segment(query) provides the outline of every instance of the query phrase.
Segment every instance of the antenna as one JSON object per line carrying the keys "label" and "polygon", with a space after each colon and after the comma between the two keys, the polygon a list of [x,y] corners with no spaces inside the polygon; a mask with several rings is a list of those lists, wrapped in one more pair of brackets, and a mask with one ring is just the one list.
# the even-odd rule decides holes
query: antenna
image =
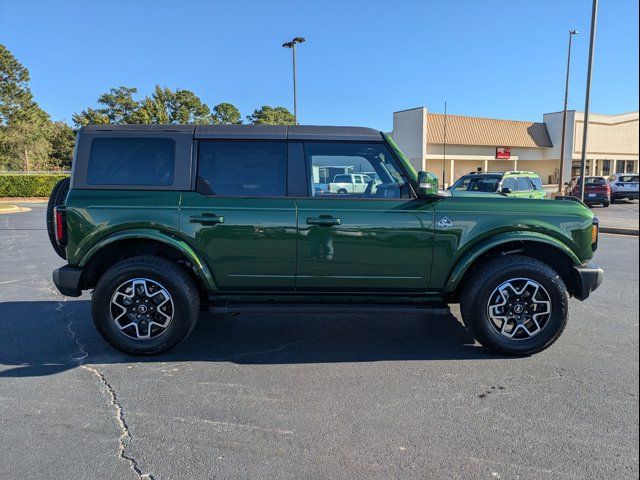
{"label": "antenna", "polygon": [[447,134],[447,103],[445,100],[444,105],[444,131],[443,150],[443,154],[442,177],[442,189],[445,190],[446,162],[446,156]]}

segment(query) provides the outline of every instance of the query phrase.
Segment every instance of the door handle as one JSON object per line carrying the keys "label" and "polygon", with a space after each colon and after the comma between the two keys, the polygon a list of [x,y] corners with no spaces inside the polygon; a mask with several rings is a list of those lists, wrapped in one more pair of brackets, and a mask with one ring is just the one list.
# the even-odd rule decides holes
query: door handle
{"label": "door handle", "polygon": [[224,217],[213,214],[206,213],[199,216],[190,216],[190,223],[198,223],[204,225],[214,225],[224,223]]}
{"label": "door handle", "polygon": [[327,226],[332,226],[341,225],[341,221],[339,218],[335,218],[328,215],[321,215],[318,217],[308,217],[306,222],[308,225]]}

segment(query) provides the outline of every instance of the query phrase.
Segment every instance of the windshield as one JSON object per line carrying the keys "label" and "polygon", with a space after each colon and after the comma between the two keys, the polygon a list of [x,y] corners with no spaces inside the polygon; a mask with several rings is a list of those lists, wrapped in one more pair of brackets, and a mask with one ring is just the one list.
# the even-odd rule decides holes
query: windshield
{"label": "windshield", "polygon": [[462,177],[453,184],[450,188],[452,190],[473,191],[480,192],[496,192],[502,177],[498,175],[468,175]]}
{"label": "windshield", "polygon": [[607,184],[607,180],[601,177],[586,177],[586,185],[589,186],[603,186]]}
{"label": "windshield", "polygon": [[404,154],[390,136],[386,134],[383,134],[384,138],[395,154],[402,163],[405,170],[409,176],[412,181],[417,181],[418,176],[417,172],[409,159]]}

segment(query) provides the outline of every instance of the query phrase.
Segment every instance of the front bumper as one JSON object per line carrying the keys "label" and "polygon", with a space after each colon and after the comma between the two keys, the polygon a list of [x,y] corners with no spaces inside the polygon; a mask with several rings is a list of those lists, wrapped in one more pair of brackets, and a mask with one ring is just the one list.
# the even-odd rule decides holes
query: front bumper
{"label": "front bumper", "polygon": [[81,295],[82,291],[80,288],[80,284],[82,272],[81,268],[66,265],[53,271],[53,282],[63,296],[77,297]]}
{"label": "front bumper", "polygon": [[590,295],[590,293],[597,289],[602,283],[604,275],[604,271],[600,268],[593,264],[588,264],[578,267],[574,267],[574,273],[577,283],[577,290],[574,295],[578,300],[586,300]]}

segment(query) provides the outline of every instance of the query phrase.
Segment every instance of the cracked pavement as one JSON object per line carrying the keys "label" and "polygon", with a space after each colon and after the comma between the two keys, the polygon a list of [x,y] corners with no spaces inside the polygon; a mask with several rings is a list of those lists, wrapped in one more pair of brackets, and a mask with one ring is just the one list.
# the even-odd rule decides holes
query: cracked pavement
{"label": "cracked pavement", "polygon": [[51,283],[51,270],[64,263],[51,250],[44,227],[44,205],[29,204],[33,211],[0,216],[0,478],[76,479],[333,478],[366,479],[389,478],[529,479],[638,478],[638,238],[603,235],[596,261],[605,268],[605,284],[586,302],[571,301],[571,320],[562,338],[549,350],[530,358],[514,359],[495,356],[476,345],[455,317],[335,315],[263,315],[215,316],[204,314],[188,341],[170,354],[144,359],[125,356],[109,348],[99,337],[90,321],[89,294],[74,300],[60,296]]}

